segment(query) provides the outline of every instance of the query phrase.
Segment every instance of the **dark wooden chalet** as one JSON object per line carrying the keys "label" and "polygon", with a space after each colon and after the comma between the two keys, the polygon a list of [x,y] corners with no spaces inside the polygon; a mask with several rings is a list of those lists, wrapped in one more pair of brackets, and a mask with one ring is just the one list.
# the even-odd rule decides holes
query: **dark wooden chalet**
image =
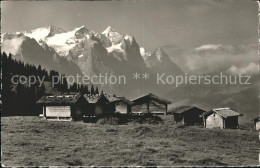
{"label": "dark wooden chalet", "polygon": [[84,110],[85,112],[85,107],[86,101],[81,94],[75,94],[73,95],[65,95],[55,96],[57,95],[49,96],[44,96],[36,102],[37,104],[41,105],[43,111],[42,116],[47,119],[54,119],[73,120],[81,120],[83,115]]}
{"label": "dark wooden chalet", "polygon": [[257,117],[252,120],[254,123],[254,129],[256,130],[260,130],[260,116]]}
{"label": "dark wooden chalet", "polygon": [[205,128],[218,128],[223,129],[227,128],[236,129],[239,127],[238,121],[238,117],[242,115],[230,108],[216,108],[218,109],[213,109],[201,115],[203,117],[204,125]]}
{"label": "dark wooden chalet", "polygon": [[158,114],[167,114],[168,108],[168,104],[172,103],[171,102],[167,100],[155,95],[151,93],[148,94],[143,96],[135,99],[131,101],[133,102],[132,107],[131,109],[133,114],[143,114],[147,113]]}
{"label": "dark wooden chalet", "polygon": [[102,93],[103,94],[84,94],[84,96],[87,102],[86,107],[85,116],[96,116],[107,113],[111,113],[115,111],[114,107],[109,103],[114,99],[114,98]]}
{"label": "dark wooden chalet", "polygon": [[192,125],[203,124],[203,120],[202,117],[200,117],[205,111],[197,107],[191,106],[179,106],[169,111],[169,113],[174,115],[174,120],[176,123],[180,123],[184,125]]}

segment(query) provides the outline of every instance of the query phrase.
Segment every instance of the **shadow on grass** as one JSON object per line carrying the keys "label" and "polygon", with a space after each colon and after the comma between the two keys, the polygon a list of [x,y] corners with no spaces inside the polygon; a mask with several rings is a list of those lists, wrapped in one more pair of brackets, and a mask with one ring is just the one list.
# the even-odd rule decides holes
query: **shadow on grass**
{"label": "shadow on grass", "polygon": [[105,114],[95,117],[96,118],[86,117],[84,120],[84,122],[92,123],[96,123],[100,125],[123,125],[131,123],[136,124],[162,124],[163,122],[162,118],[158,116],[155,116],[151,114],[139,115],[123,114],[117,113],[113,113],[115,114]]}

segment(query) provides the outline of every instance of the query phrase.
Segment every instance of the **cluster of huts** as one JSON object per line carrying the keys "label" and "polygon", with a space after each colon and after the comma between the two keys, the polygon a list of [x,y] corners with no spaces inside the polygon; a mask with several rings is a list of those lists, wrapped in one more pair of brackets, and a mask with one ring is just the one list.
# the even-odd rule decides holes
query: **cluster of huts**
{"label": "cluster of huts", "polygon": [[[218,108],[206,111],[197,107],[191,106],[180,106],[176,108],[169,110],[168,106],[171,102],[153,94],[152,93],[142,96],[130,101],[124,97],[112,96],[103,93],[99,94],[84,94],[76,93],[78,94],[44,96],[36,102],[41,106],[43,113],[40,115],[46,119],[76,120],[81,120],[85,117],[95,117],[104,114],[109,114],[117,112],[122,114],[141,115],[145,114],[164,115],[174,115],[174,120],[176,123],[180,123],[184,125],[204,125],[205,128],[218,128],[222,129],[229,128],[235,129],[239,127],[238,121],[238,117],[243,115],[230,108]],[[253,120],[255,124],[255,128],[256,130],[260,129],[260,117],[258,117]]]}
{"label": "cluster of huts", "polygon": [[42,116],[48,119],[56,118],[61,119],[65,119],[78,120],[84,117],[90,117],[97,116],[102,114],[111,113],[117,112],[123,114],[139,114],[139,115],[147,113],[158,114],[167,114],[168,106],[171,102],[155,95],[150,93],[138,98],[131,101],[125,98],[126,97],[111,96],[107,94],[83,94],[77,93],[79,94],[65,95],[56,96],[58,95],[44,96],[35,103],[42,105],[43,112]]}

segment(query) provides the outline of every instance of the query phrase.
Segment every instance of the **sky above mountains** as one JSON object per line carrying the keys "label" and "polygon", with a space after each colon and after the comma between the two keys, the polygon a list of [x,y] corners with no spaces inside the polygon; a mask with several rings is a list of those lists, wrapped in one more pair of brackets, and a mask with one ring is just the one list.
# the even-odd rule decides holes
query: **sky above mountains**
{"label": "sky above mountains", "polygon": [[219,68],[220,64],[225,64],[225,68],[234,66],[237,68],[246,68],[250,63],[254,63],[254,68],[257,68],[256,64],[257,58],[257,47],[251,47],[257,44],[258,39],[257,34],[258,17],[257,19],[257,3],[253,1],[238,1],[228,0],[224,1],[216,0],[167,0],[158,2],[149,0],[143,1],[138,1],[89,2],[75,1],[33,1],[21,2],[15,1],[1,2],[2,22],[2,32],[7,32],[26,31],[45,26],[54,25],[68,31],[85,24],[88,29],[101,32],[109,26],[113,27],[117,32],[134,35],[139,45],[144,47],[148,50],[153,50],[158,47],[163,47],[175,62],[181,65],[184,70],[203,72],[206,67],[213,67]]}

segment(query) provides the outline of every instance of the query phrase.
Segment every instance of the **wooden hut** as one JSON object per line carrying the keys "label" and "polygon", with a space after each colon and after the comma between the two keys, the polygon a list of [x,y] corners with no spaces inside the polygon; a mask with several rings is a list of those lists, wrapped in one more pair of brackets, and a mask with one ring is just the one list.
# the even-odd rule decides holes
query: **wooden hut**
{"label": "wooden hut", "polygon": [[131,101],[133,102],[131,109],[133,114],[143,114],[147,113],[158,114],[167,114],[168,108],[168,104],[172,103],[171,102],[167,100],[155,95],[151,93],[148,94],[143,96],[142,96]]}
{"label": "wooden hut", "polygon": [[57,95],[49,96],[44,96],[36,102],[37,104],[41,105],[43,113],[40,115],[47,119],[51,119],[74,120],[81,120],[83,115],[85,104],[87,103],[86,101],[81,94],[76,94],[72,95],[65,95],[55,96]]}
{"label": "wooden hut", "polygon": [[103,94],[84,94],[84,98],[85,98],[87,102],[86,106],[86,110],[84,114],[86,116],[97,116],[103,114],[108,113],[113,111],[113,109],[109,109],[112,107],[109,107],[109,101],[107,97]]}
{"label": "wooden hut", "polygon": [[108,100],[107,106],[106,107],[106,111],[109,113],[114,113],[116,110],[116,103],[119,99],[114,95],[112,96],[108,94],[104,93],[104,95]]}
{"label": "wooden hut", "polygon": [[254,129],[256,130],[260,130],[260,116],[257,117],[252,120],[254,123]]}
{"label": "wooden hut", "polygon": [[205,128],[218,128],[222,129],[229,128],[235,129],[239,127],[238,121],[238,117],[242,115],[230,108],[216,108],[218,109],[213,109],[201,115],[203,117],[204,125]]}
{"label": "wooden hut", "polygon": [[169,113],[174,115],[174,120],[176,123],[180,123],[184,125],[190,125],[203,124],[203,120],[202,117],[200,117],[205,111],[197,107],[191,106],[179,106],[169,111]]}

